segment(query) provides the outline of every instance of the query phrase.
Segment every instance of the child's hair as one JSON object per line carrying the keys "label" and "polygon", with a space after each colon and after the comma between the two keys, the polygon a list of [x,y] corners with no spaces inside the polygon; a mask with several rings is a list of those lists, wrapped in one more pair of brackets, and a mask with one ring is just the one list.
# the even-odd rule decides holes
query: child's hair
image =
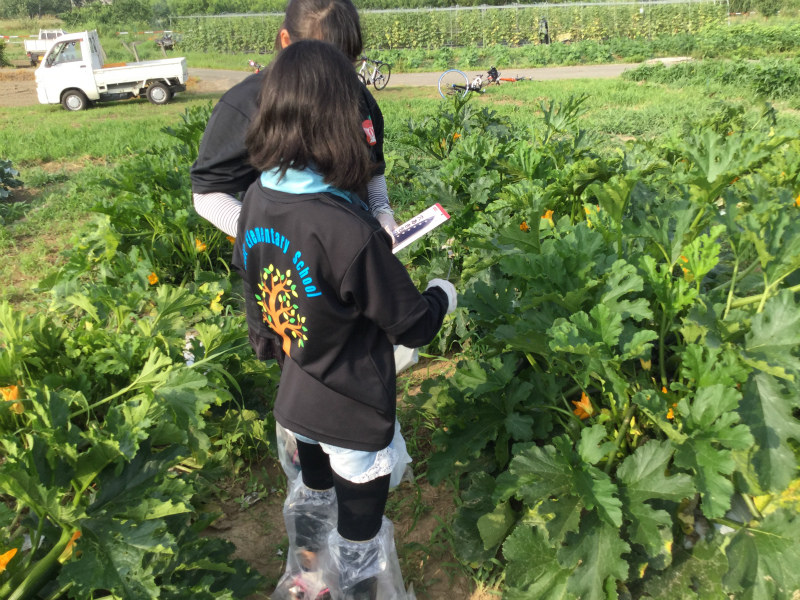
{"label": "child's hair", "polygon": [[[286,29],[292,42],[307,39],[314,39],[328,42],[334,45],[349,58],[351,62],[355,61],[363,51],[363,43],[358,12],[351,0],[290,0],[285,13],[285,19],[280,29]],[[276,53],[281,52],[280,34],[277,35],[275,47]]]}
{"label": "child's hair", "polygon": [[261,93],[259,109],[249,128],[246,140],[251,164],[261,172],[278,168],[282,177],[289,168],[301,170],[310,167],[322,175],[325,182],[341,190],[356,191],[363,189],[371,178],[374,167],[371,162],[360,113],[362,89],[352,64],[343,54],[329,43],[313,40],[303,40],[291,44],[278,55],[267,68]]}

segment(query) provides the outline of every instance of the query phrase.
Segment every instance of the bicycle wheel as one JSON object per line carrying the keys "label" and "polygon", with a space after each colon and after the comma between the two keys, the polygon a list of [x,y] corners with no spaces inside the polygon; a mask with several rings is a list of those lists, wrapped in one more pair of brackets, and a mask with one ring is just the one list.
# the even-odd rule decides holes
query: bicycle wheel
{"label": "bicycle wheel", "polygon": [[455,69],[451,69],[443,73],[440,77],[438,83],[439,92],[442,98],[446,99],[451,96],[458,96],[462,98],[468,93],[469,87],[469,82],[466,74],[459,70]]}
{"label": "bicycle wheel", "polygon": [[374,87],[377,91],[384,89],[387,85],[389,81],[391,72],[391,66],[388,64],[384,64],[377,68],[375,74],[375,78],[373,82]]}
{"label": "bicycle wheel", "polygon": [[367,84],[366,79],[363,73],[358,73],[357,75],[359,80],[362,84],[366,86]]}

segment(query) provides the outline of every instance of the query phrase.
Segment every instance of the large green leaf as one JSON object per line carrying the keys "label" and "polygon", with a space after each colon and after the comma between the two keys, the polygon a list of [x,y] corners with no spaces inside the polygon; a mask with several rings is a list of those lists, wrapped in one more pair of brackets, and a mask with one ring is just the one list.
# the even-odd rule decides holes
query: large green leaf
{"label": "large green leaf", "polygon": [[768,300],[765,304],[763,312],[754,316],[751,323],[751,328],[745,339],[745,351],[751,365],[764,370],[768,370],[771,374],[791,379],[795,378],[793,372],[800,371],[800,359],[796,356],[797,350],[800,346],[800,307],[794,302],[794,294],[788,290],[783,290],[780,294]]}
{"label": "large green leaf", "polygon": [[700,540],[690,552],[682,548],[675,548],[672,566],[649,579],[645,586],[645,597],[655,600],[729,600],[729,596],[723,591],[722,578],[728,568],[728,561],[716,543]]}
{"label": "large green leaf", "polygon": [[459,507],[453,520],[453,533],[456,540],[456,555],[462,560],[468,563],[485,561],[496,555],[497,545],[489,549],[485,548],[478,526],[479,519],[494,510],[495,505],[492,499],[495,487],[495,480],[490,476],[484,473],[471,474],[468,488],[462,494],[462,503]]}
{"label": "large green leaf", "polygon": [[550,344],[551,350],[584,355],[602,359],[610,359],[615,353],[615,349],[623,329],[621,315],[601,304],[597,304],[589,313],[581,312],[575,314],[569,320],[563,319],[558,319],[548,333],[552,338]]}
{"label": "large green leaf", "polygon": [[495,507],[493,511],[482,516],[478,519],[477,526],[484,544],[484,549],[489,550],[496,547],[504,540],[507,533],[516,520],[516,515],[508,503],[501,503]]}
{"label": "large green leaf", "polygon": [[563,541],[567,533],[577,531],[580,523],[581,514],[584,509],[583,503],[577,496],[569,495],[565,495],[555,499],[545,500],[540,507],[539,512],[546,515],[552,515],[545,525],[547,532],[549,541],[552,546],[556,546]]}
{"label": "large green leaf", "polygon": [[159,596],[159,587],[155,580],[152,563],[144,558],[150,553],[160,553],[169,554],[173,552],[174,540],[167,532],[163,521],[150,521],[140,524],[129,521],[105,519],[87,519],[81,523],[82,535],[79,546],[82,553],[81,558],[64,566],[60,580],[64,583],[72,583],[77,597],[90,597],[94,590],[110,590],[126,600],[156,600]]}
{"label": "large green leaf", "polygon": [[506,587],[503,596],[504,600],[574,600],[575,596],[567,591],[567,580],[573,569],[561,567],[558,562],[556,551],[550,548],[542,533],[538,529],[523,525],[519,525],[503,544],[503,554],[508,562],[505,579]]}
{"label": "large green leaf", "polygon": [[629,522],[628,529],[631,541],[642,545],[649,557],[662,555],[665,545],[672,547],[672,518],[666,511],[655,509],[646,502],[655,499],[670,500],[676,502],[694,496],[695,489],[690,476],[683,474],[668,476],[668,466],[673,454],[671,442],[651,441],[641,446],[624,460],[617,470],[617,479],[619,483],[624,517]]}
{"label": "large green leaf", "polygon": [[756,442],[751,458],[761,488],[766,491],[779,492],[784,490],[797,473],[797,461],[789,440],[791,438],[800,443],[800,424],[793,414],[796,398],[786,391],[780,381],[764,373],[758,373],[751,377],[744,389],[744,394],[738,411],[742,418],[742,422],[748,426]]}
{"label": "large green leaf", "polygon": [[616,224],[620,224],[627,208],[633,188],[638,179],[630,173],[627,177],[617,175],[613,177],[608,181],[601,184],[592,184],[587,187],[587,191],[596,197],[601,208],[608,213],[611,218]]}
{"label": "large green leaf", "polygon": [[730,567],[724,578],[724,585],[735,594],[737,600],[777,600],[792,599],[800,584],[800,518],[780,509],[767,517],[758,528],[744,528],[737,532],[725,551],[727,555]]}
{"label": "large green leaf", "polygon": [[477,458],[488,444],[495,442],[500,451],[497,455],[500,468],[505,467],[507,459],[507,446],[509,439],[522,442],[533,440],[535,422],[529,410],[534,386],[514,375],[514,356],[508,356],[503,364],[498,359],[488,364],[471,361],[461,366],[449,381],[450,385],[442,395],[448,398],[437,412],[439,418],[447,418],[450,422],[447,431],[439,430],[434,435],[434,441],[440,450],[428,460],[428,477],[431,482],[436,483],[453,472],[454,468],[467,464],[471,460]]}
{"label": "large green leaf", "polygon": [[755,442],[747,426],[737,424],[740,418],[737,410],[741,396],[735,389],[720,384],[699,388],[691,403],[686,397],[679,401],[678,410],[684,418],[684,431],[689,434],[688,439],[678,446],[675,456],[675,462],[678,466],[693,470],[696,476],[695,484],[702,497],[704,514],[710,517],[722,517],[730,506],[730,498],[733,492],[733,485],[729,478],[736,466],[730,450],[740,450],[748,448]]}
{"label": "large green leaf", "polygon": [[581,430],[581,440],[578,445],[578,451],[583,461],[593,466],[615,448],[615,444],[610,441],[602,442],[608,435],[604,425],[596,424],[591,427],[586,427]]}
{"label": "large green leaf", "polygon": [[530,447],[513,458],[508,471],[503,473],[498,477],[495,498],[497,502],[506,500],[512,496],[516,495],[523,499],[528,506],[534,506],[544,500],[572,495],[579,497],[585,508],[590,510],[597,509],[598,514],[609,524],[618,527],[622,525],[621,502],[616,496],[617,488],[609,476],[595,467],[585,463],[573,449],[571,441],[565,436],[560,436],[554,439],[555,446]]}
{"label": "large green leaf", "polygon": [[630,546],[620,538],[620,529],[600,520],[593,512],[582,519],[580,529],[577,533],[570,533],[566,539],[566,544],[558,550],[558,561],[562,568],[574,570],[568,581],[568,591],[583,600],[607,600],[606,587],[608,583],[613,584],[614,580],[624,581],[628,579],[628,562],[621,557],[630,550]]}
{"label": "large green leaf", "polygon": [[630,318],[639,321],[653,318],[647,300],[642,298],[631,301],[627,296],[634,292],[641,292],[643,288],[643,280],[634,266],[623,260],[618,260],[613,265],[602,288],[602,295],[599,302],[625,318]]}
{"label": "large green leaf", "polygon": [[136,457],[120,469],[111,466],[104,470],[98,478],[98,493],[87,511],[90,515],[105,513],[110,515],[126,511],[129,506],[138,504],[140,499],[149,497],[159,482],[166,477],[168,469],[178,462],[181,457],[185,456],[186,449],[179,446],[172,446],[156,453],[151,453],[149,444],[143,444]]}

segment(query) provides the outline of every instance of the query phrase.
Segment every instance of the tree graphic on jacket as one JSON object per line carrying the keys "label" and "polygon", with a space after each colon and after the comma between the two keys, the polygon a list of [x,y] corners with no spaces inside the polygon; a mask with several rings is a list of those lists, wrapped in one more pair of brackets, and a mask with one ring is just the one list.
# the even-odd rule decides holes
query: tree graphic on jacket
{"label": "tree graphic on jacket", "polygon": [[298,314],[299,305],[293,303],[292,298],[297,298],[296,286],[290,278],[291,270],[287,269],[285,273],[280,273],[271,263],[268,268],[264,268],[261,274],[261,280],[258,287],[262,294],[254,294],[263,312],[263,319],[282,339],[282,350],[287,356],[291,356],[291,344],[292,338],[297,339],[299,347],[303,347],[304,343],[308,339],[305,333],[307,329],[304,325],[306,319]]}

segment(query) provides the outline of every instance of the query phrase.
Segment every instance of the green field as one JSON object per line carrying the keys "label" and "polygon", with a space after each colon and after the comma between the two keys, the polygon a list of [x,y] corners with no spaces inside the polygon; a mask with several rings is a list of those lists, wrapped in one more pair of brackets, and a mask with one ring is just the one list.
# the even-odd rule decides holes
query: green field
{"label": "green field", "polygon": [[[399,419],[414,459],[414,480],[391,494],[386,513],[395,523],[403,576],[428,600],[475,597],[655,600],[705,598],[796,600],[800,588],[800,419],[796,385],[800,375],[800,142],[796,87],[772,62],[733,69],[717,63],[696,63],[674,72],[647,68],[622,79],[508,83],[461,102],[441,101],[435,88],[388,88],[377,95],[386,121],[387,178],[399,221],[438,201],[452,216],[448,222],[398,255],[417,284],[446,276],[459,292],[459,306],[423,354],[434,357],[398,379]],[[140,100],[102,104],[77,115],[49,105],[4,109],[0,118],[0,147],[25,184],[0,206],[0,279],[0,598],[64,600],[75,598],[260,599],[271,592],[284,564],[287,546],[280,506],[287,484],[274,459],[272,403],[279,374],[275,364],[256,361],[247,343],[240,287],[229,266],[232,242],[191,209],[189,171],[216,94],[187,93],[161,108]]]}
{"label": "green field", "polygon": [[[186,108],[215,102],[219,94],[179,94],[172,103],[161,108],[140,100],[103,104],[83,113],[69,113],[56,106],[7,107],[0,115],[0,147],[21,172],[28,188],[18,193],[31,207],[15,210],[16,219],[27,213],[26,219],[0,230],[0,245],[19,259],[4,263],[0,276],[11,283],[4,286],[0,298],[12,299],[35,298],[29,292],[36,280],[51,268],[51,262],[38,260],[43,253],[58,261],[40,240],[44,231],[56,247],[62,246],[96,201],[97,190],[85,188],[85,183],[96,178],[97,173],[138,154],[142,149],[169,143],[169,137],[161,129],[177,123]],[[741,106],[750,123],[759,120],[763,107],[757,96],[736,88],[711,82],[684,87],[616,80],[579,80],[556,82],[521,82],[489,88],[488,93],[475,98],[472,105],[491,110],[523,128],[541,113],[540,102],[552,100],[561,102],[572,96],[588,95],[581,123],[587,130],[603,134],[604,145],[611,147],[636,137],[657,138],[680,130],[688,122],[711,118],[723,112],[725,105]],[[394,88],[390,86],[377,96],[386,120],[386,149],[389,154],[400,153],[408,133],[408,120],[420,122],[440,109],[442,103],[435,88]],[[778,122],[784,125],[800,125],[800,117],[792,110],[778,110]],[[404,207],[409,200],[400,189],[395,196]],[[791,100],[776,104],[779,109],[789,107]],[[27,131],[23,142],[19,139],[19,130]]]}

